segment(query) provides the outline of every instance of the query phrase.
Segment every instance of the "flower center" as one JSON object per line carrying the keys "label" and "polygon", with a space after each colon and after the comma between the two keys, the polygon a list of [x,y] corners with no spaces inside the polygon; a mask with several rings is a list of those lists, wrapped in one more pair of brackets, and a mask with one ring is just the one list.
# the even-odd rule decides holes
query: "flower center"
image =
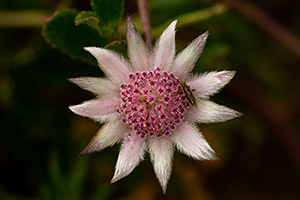
{"label": "flower center", "polygon": [[153,71],[137,72],[128,76],[130,83],[121,85],[121,103],[117,110],[117,112],[123,115],[122,120],[127,126],[135,130],[138,135],[142,138],[144,138],[148,135],[152,136],[155,135],[158,137],[164,135],[169,135],[171,131],[175,129],[178,124],[183,120],[185,111],[190,105],[185,93],[180,83],[180,80],[171,73],[161,72],[159,68],[157,68]]}

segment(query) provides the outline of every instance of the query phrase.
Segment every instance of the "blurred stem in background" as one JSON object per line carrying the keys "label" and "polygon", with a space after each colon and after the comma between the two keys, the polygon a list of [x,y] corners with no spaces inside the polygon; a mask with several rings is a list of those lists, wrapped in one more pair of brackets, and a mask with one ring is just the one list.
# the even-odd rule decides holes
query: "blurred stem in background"
{"label": "blurred stem in background", "polygon": [[[173,20],[178,19],[177,29],[178,29],[185,26],[190,26],[192,25],[208,19],[214,16],[221,15],[228,11],[228,7],[223,4],[216,4],[206,9],[203,9],[179,15],[173,18],[158,26],[150,27],[152,28],[151,33],[152,40],[158,37],[159,37],[164,30]],[[140,18],[136,16],[132,16],[133,21],[135,21],[137,29],[140,30],[144,29],[139,25],[143,23],[141,21],[139,24]],[[126,25],[125,23],[121,23],[119,29],[120,35],[125,35],[126,29]]]}
{"label": "blurred stem in background", "polygon": [[149,50],[153,49],[152,48],[152,42],[151,29],[149,15],[148,9],[147,0],[138,0],[138,5],[141,21],[143,31],[145,35],[145,40]]}

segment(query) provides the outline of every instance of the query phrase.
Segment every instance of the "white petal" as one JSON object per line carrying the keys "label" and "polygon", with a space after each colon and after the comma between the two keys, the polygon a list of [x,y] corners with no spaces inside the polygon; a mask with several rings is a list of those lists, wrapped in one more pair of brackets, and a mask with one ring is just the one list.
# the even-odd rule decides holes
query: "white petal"
{"label": "white petal", "polygon": [[73,106],[69,106],[70,110],[74,112],[74,113],[82,116],[89,117],[93,118],[101,116],[105,116],[116,112],[117,105],[118,107],[120,103],[120,100],[118,99],[110,99],[108,100],[101,101],[99,100],[93,100],[87,101],[81,104]]}
{"label": "white petal", "polygon": [[155,173],[161,185],[163,192],[166,193],[167,185],[168,181],[169,181],[172,169],[173,148],[171,138],[167,136],[156,137],[154,136],[149,138],[150,155],[154,168]]}
{"label": "white petal", "polygon": [[177,55],[174,61],[172,68],[172,72],[182,80],[184,80],[184,79],[188,73],[192,70],[200,55],[201,54],[206,42],[206,40],[209,34],[209,31],[207,31],[201,35],[193,41],[183,50]]}
{"label": "white petal", "polygon": [[115,143],[119,141],[131,132],[131,130],[126,127],[125,126],[121,121],[119,118],[118,118],[103,125],[100,130],[96,133],[87,146],[81,153],[80,155],[84,155],[100,151],[105,148],[109,146],[113,146]]}
{"label": "white petal", "polygon": [[130,58],[133,71],[141,71],[150,70],[153,68],[150,64],[150,59],[148,50],[143,40],[132,21],[132,20],[129,15],[127,18],[127,32],[128,50],[129,58]]}
{"label": "white petal", "polygon": [[82,88],[91,92],[98,95],[104,95],[114,97],[119,96],[120,90],[119,86],[117,85],[112,81],[105,78],[87,77],[80,77],[78,78],[73,78],[67,79],[71,82],[77,85]]}
{"label": "white petal", "polygon": [[179,20],[174,20],[169,26],[163,33],[160,37],[159,41],[157,43],[154,51],[155,53],[155,58],[154,67],[158,67],[162,70],[164,70],[169,71],[170,65],[173,61],[175,54],[175,28],[178,21]]}
{"label": "white petal", "polygon": [[121,82],[128,82],[127,78],[130,73],[129,68],[128,70],[128,65],[125,60],[121,55],[117,54],[110,50],[101,48],[93,47],[85,47],[84,49],[89,52],[96,58],[101,69],[105,72],[107,76],[111,76],[115,77]]}
{"label": "white petal", "polygon": [[139,163],[144,157],[145,147],[144,143],[144,139],[140,138],[138,135],[133,132],[132,131],[132,135],[125,139],[120,151],[117,162],[116,167],[115,173],[113,179],[111,180],[111,184],[117,181],[131,173],[133,170]]}
{"label": "white petal", "polygon": [[191,157],[198,160],[210,160],[215,159],[214,151],[203,137],[201,133],[199,132],[197,128],[191,125],[186,125],[184,122],[180,123],[176,129],[173,134],[173,141],[176,143],[178,150]]}
{"label": "white petal", "polygon": [[198,107],[199,108],[192,107],[186,111],[186,117],[187,119],[191,119],[202,123],[206,123],[221,122],[229,120],[238,117],[244,116],[244,114],[234,110],[221,105],[219,105],[211,101],[207,100],[199,100],[201,101],[197,101]]}
{"label": "white petal", "polygon": [[191,88],[196,90],[193,92],[195,96],[197,96],[201,98],[207,98],[211,95],[218,93],[220,89],[224,87],[233,78],[235,74],[235,71],[229,71],[223,70],[225,71],[215,72],[210,72],[206,74],[204,74],[197,79],[189,82],[187,83]]}

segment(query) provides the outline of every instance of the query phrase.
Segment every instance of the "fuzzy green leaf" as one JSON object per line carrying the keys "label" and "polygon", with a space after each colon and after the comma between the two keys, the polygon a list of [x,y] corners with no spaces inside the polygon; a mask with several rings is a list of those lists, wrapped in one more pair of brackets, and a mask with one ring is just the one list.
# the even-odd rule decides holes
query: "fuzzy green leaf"
{"label": "fuzzy green leaf", "polygon": [[97,14],[99,18],[98,17],[99,20],[100,32],[102,36],[105,36],[113,34],[117,28],[119,24],[123,14],[123,8],[124,0],[92,0],[91,3],[92,7]]}
{"label": "fuzzy green leaf", "polygon": [[75,26],[75,17],[79,14],[73,10],[66,9],[56,13],[50,20],[45,23],[43,29],[42,34],[46,41],[63,52],[67,54],[73,58],[78,58],[90,64],[97,65],[97,63],[94,57],[83,49],[83,47],[92,46],[103,47],[110,43],[108,39],[100,36],[98,31],[93,28],[89,25],[85,24],[81,24],[80,26]]}
{"label": "fuzzy green leaf", "polygon": [[82,11],[82,12],[78,14],[75,18],[75,25],[77,26],[81,24],[85,24],[96,30],[100,32],[99,27],[99,20],[97,14],[93,13],[95,12],[87,11]]}

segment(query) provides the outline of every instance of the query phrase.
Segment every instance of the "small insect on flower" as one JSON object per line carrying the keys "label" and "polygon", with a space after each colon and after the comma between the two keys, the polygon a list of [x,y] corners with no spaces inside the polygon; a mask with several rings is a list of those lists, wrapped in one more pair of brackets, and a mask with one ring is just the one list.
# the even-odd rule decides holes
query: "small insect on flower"
{"label": "small insect on flower", "polygon": [[190,87],[191,86],[189,86],[184,82],[181,81],[180,83],[184,92],[186,95],[186,97],[192,105],[196,108],[198,108],[197,106],[197,102],[195,97],[193,93],[194,90],[195,92],[195,89],[191,90]]}

